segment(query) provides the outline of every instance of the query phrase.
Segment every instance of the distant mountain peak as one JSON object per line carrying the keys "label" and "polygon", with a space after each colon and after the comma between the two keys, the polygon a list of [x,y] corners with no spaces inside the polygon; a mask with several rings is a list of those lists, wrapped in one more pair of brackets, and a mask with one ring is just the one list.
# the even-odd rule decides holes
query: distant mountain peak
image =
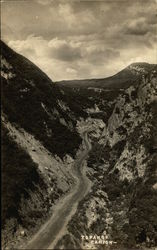
{"label": "distant mountain peak", "polygon": [[132,63],[128,66],[146,66],[150,65],[150,63],[144,62],[135,62],[133,63]]}
{"label": "distant mountain peak", "polygon": [[130,70],[132,70],[130,71],[134,74],[146,74],[152,70],[156,67],[156,64],[151,64],[144,62],[136,62],[131,64],[126,68]]}

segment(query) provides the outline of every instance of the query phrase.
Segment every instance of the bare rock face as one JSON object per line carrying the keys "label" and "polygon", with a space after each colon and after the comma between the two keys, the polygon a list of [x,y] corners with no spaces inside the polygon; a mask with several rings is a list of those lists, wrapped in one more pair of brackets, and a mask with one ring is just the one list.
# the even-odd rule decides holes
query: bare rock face
{"label": "bare rock face", "polygon": [[22,236],[25,236],[25,231],[24,230],[20,232],[21,237]]}

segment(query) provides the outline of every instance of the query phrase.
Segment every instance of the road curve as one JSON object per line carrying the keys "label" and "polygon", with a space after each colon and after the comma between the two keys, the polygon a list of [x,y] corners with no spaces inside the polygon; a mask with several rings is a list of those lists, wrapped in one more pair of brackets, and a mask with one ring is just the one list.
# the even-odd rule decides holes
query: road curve
{"label": "road curve", "polygon": [[83,164],[85,159],[86,159],[91,148],[91,145],[88,139],[88,135],[86,131],[83,133],[85,149],[84,150],[74,164],[75,169],[74,173],[74,177],[76,180],[76,184],[72,191],[59,202],[56,209],[51,217],[41,228],[33,237],[28,243],[27,246],[26,246],[21,249],[54,249],[54,248],[58,241],[64,234],[66,231],[66,227],[71,218],[76,211],[77,210],[77,206],[78,204],[87,193],[90,187],[90,183],[87,177],[83,168]]}

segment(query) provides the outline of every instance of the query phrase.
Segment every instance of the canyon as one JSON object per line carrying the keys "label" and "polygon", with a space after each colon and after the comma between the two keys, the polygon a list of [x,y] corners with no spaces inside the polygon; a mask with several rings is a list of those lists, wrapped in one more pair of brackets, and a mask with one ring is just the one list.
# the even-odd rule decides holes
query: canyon
{"label": "canyon", "polygon": [[[1,78],[2,100],[2,243],[3,249],[13,248],[18,249],[106,249],[148,249],[154,249],[157,245],[157,221],[156,217],[157,211],[157,153],[157,65],[145,63],[136,63],[129,66],[110,78],[54,82],[34,64],[8,47],[5,43],[1,42]],[[104,235],[106,240],[104,244],[94,244],[88,235]],[[113,246],[110,242],[115,242]]]}

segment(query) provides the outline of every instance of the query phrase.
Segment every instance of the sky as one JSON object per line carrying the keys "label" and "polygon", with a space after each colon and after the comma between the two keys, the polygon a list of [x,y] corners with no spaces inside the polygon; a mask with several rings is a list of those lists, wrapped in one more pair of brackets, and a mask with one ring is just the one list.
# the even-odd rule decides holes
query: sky
{"label": "sky", "polygon": [[103,78],[114,74],[121,70],[133,62],[140,62],[157,63],[157,0],[68,0],[1,0],[1,39],[17,52],[25,56],[41,68],[54,81],[66,79]]}

